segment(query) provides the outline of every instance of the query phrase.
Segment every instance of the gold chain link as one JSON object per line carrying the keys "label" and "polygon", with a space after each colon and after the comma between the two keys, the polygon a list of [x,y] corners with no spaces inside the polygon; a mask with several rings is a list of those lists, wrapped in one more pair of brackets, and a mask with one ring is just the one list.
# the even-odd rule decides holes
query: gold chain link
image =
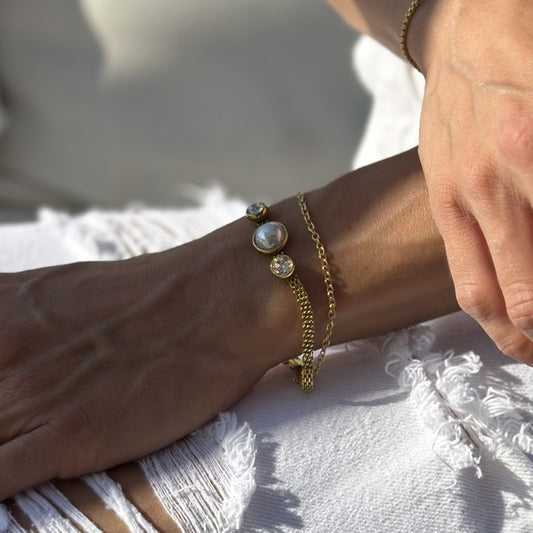
{"label": "gold chain link", "polygon": [[407,42],[408,31],[413,17],[422,1],[423,0],[413,0],[410,5],[406,13],[401,26],[400,37],[400,44],[402,52],[407,60],[416,70],[421,71],[418,65],[412,57],[408,49]]}
{"label": "gold chain link", "polygon": [[288,279],[288,283],[297,300],[302,320],[302,344],[301,363],[297,357],[289,361],[289,365],[296,371],[296,380],[301,386],[303,391],[310,392],[313,390],[313,378],[314,374],[313,365],[314,333],[314,320],[312,308],[309,297],[296,273]]}
{"label": "gold chain link", "polygon": [[311,219],[303,193],[298,192],[298,202],[307,228],[311,235],[316,247],[321,264],[321,268],[328,298],[328,312],[327,317],[326,332],[323,340],[321,349],[317,358],[313,373],[314,376],[318,375],[326,355],[326,351],[330,344],[334,324],[334,320],[336,316],[336,303],[331,275],[325,249],[322,243],[319,235],[316,229],[315,225]]}

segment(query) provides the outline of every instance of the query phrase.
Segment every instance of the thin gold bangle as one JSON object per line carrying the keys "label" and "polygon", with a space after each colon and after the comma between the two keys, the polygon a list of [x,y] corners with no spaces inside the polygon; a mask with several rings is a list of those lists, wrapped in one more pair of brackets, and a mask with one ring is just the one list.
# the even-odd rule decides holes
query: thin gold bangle
{"label": "thin gold bangle", "polygon": [[420,68],[413,58],[409,52],[407,44],[408,31],[413,18],[416,12],[422,1],[423,0],[413,0],[410,5],[406,13],[401,26],[400,35],[400,44],[402,52],[407,61],[417,70],[421,72]]}
{"label": "thin gold bangle", "polygon": [[318,375],[326,355],[326,351],[330,344],[336,313],[336,303],[332,279],[326,252],[314,223],[311,218],[309,212],[303,193],[299,192],[297,196],[301,212],[308,230],[311,234],[312,239],[315,244],[321,265],[321,269],[328,299],[328,320],[326,326],[326,331],[319,354],[317,358],[314,370],[314,376]]}
{"label": "thin gold bangle", "polygon": [[284,251],[288,238],[287,228],[280,222],[267,220],[268,206],[260,201],[249,206],[246,211],[246,216],[250,220],[258,224],[252,238],[252,243],[255,249],[264,254],[274,254],[270,264],[270,269],[273,275],[282,279],[286,279],[297,301],[302,321],[302,351],[300,356],[286,361],[296,373],[295,381],[300,384],[303,391],[308,392],[313,391],[314,363],[313,353],[314,343],[314,321],[313,312],[309,297],[300,279],[296,274],[294,261]]}

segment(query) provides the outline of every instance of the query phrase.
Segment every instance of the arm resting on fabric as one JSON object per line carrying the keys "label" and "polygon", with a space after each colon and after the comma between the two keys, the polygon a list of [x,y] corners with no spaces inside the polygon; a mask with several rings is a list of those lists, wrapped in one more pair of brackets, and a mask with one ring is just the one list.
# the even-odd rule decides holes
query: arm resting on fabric
{"label": "arm resting on fabric", "polygon": [[[251,240],[255,225],[243,217],[197,240],[175,248],[122,261],[83,262],[2,275],[3,305],[17,321],[3,320],[5,347],[1,369],[4,375],[2,421],[4,443],[0,448],[0,499],[54,477],[68,479],[124,463],[164,447],[202,425],[243,397],[269,368],[300,353],[302,326],[296,300],[286,281],[273,277],[268,267],[269,259],[254,249]],[[411,151],[347,174],[326,186],[306,194],[309,211],[328,254],[337,301],[337,315],[333,343],[374,336],[457,310],[443,245],[430,214],[425,186],[416,150]],[[315,318],[315,345],[319,347],[326,325],[327,299],[316,249],[294,196],[272,206],[269,219],[284,222],[290,235],[286,250],[296,262],[296,270],[310,296]],[[142,478],[132,465],[129,474],[121,469],[109,471],[156,524],[165,523],[159,507],[145,500]],[[76,502],[85,501],[79,481],[59,485]],[[24,431],[35,418],[43,421],[37,430]],[[92,516],[95,500],[89,500],[83,510]],[[93,517],[97,523],[107,520],[103,511]]]}
{"label": "arm resting on fabric", "polygon": [[[381,334],[458,310],[442,240],[431,216],[425,183],[415,148],[402,154],[347,174],[324,187],[305,194],[311,215],[328,253],[337,298],[337,316],[332,341],[337,343]],[[241,344],[257,346],[256,356],[266,356],[267,368],[299,353],[301,346],[301,326],[295,299],[285,281],[274,278],[269,270],[267,258],[253,249],[250,241],[255,226],[244,217],[195,242],[200,254],[214,249],[224,277],[220,277],[220,290],[226,292],[225,309],[240,322],[239,336],[233,340],[236,350]],[[285,223],[289,233],[287,252],[296,262],[296,270],[309,294],[315,317],[316,346],[319,347],[325,329],[327,305],[324,283],[316,250],[299,209],[296,197],[291,197],[270,207],[270,219]]]}

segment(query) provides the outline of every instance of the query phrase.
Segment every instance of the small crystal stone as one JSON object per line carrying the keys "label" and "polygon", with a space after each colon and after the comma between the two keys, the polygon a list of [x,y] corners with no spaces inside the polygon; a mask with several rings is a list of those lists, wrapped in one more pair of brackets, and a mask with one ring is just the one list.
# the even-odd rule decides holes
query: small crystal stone
{"label": "small crystal stone", "polygon": [[271,262],[270,265],[271,270],[274,275],[281,278],[286,278],[292,275],[294,271],[294,263],[292,259],[288,256],[284,254],[279,254],[274,257]]}
{"label": "small crystal stone", "polygon": [[275,221],[269,221],[257,227],[253,235],[253,244],[256,249],[263,253],[275,253],[281,250],[286,244],[288,237],[288,233],[286,228],[282,223]]}
{"label": "small crystal stone", "polygon": [[258,221],[265,218],[267,210],[267,205],[262,202],[258,202],[250,205],[246,210],[246,215],[250,220]]}

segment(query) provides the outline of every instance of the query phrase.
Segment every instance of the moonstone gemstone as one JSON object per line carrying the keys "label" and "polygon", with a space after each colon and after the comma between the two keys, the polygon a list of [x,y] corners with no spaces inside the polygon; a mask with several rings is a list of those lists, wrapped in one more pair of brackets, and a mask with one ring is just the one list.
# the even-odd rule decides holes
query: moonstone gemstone
{"label": "moonstone gemstone", "polygon": [[282,278],[286,278],[290,277],[293,273],[295,269],[294,263],[292,259],[288,256],[284,254],[277,254],[272,260],[270,264],[270,268],[272,273],[276,276]]}
{"label": "moonstone gemstone", "polygon": [[269,221],[257,227],[253,236],[253,243],[256,249],[264,253],[274,253],[282,249],[286,244],[288,237],[288,233],[286,228],[282,223],[275,221]]}

